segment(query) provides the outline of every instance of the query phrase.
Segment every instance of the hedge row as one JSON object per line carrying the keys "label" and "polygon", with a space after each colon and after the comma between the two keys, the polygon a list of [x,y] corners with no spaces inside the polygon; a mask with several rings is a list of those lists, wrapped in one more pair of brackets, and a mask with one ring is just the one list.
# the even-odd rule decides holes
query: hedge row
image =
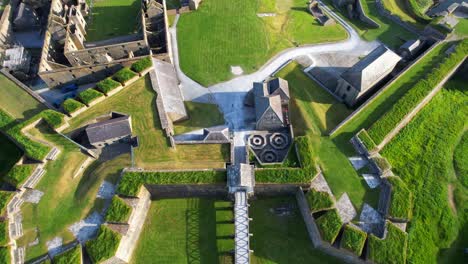
{"label": "hedge row", "polygon": [[86,242],[86,248],[87,252],[93,263],[99,263],[110,258],[114,256],[118,248],[121,238],[120,234],[112,230],[108,227],[102,224],[98,232],[98,236],[94,239]]}
{"label": "hedge row", "polygon": [[306,195],[306,197],[308,201],[310,210],[314,213],[319,211],[326,210],[330,209],[334,207],[335,203],[331,196],[328,192],[316,191],[315,189],[311,189]]}
{"label": "hedge row", "polygon": [[105,94],[107,94],[111,91],[120,86],[120,83],[119,83],[115,81],[111,78],[107,78],[97,83],[96,86],[97,89]]}
{"label": "hedge row", "polygon": [[82,249],[80,244],[77,244],[76,246],[54,257],[52,261],[55,264],[81,264],[82,256]]}
{"label": "hedge row", "polygon": [[317,172],[313,158],[313,153],[309,137],[298,137],[295,139],[295,143],[301,164],[301,168],[283,168],[261,169],[255,171],[255,178],[256,182],[263,183],[310,183],[311,181],[317,173]]}
{"label": "hedge row", "polygon": [[4,246],[9,243],[8,225],[8,224],[5,220],[4,222],[0,222],[0,246]]}
{"label": "hedge row", "polygon": [[32,140],[23,134],[21,130],[28,125],[42,118],[49,126],[55,129],[61,126],[65,123],[65,115],[56,111],[52,110],[45,110],[40,113],[29,119],[28,120],[16,125],[8,130],[7,132],[16,142],[22,146],[25,152],[25,155],[32,159],[37,160],[43,160],[52,149],[48,146],[43,144]]}
{"label": "hedge row", "polygon": [[393,176],[385,178],[392,186],[391,200],[389,210],[389,216],[392,218],[408,220],[411,218],[412,214],[413,197],[412,193],[408,188],[406,184],[397,176]]}
{"label": "hedge row", "polygon": [[226,171],[192,171],[170,172],[140,172],[134,171],[128,172],[127,170],[123,175],[117,190],[118,193],[126,196],[136,196],[142,184],[203,184],[226,183]]}
{"label": "hedge row", "polygon": [[140,73],[152,66],[152,61],[150,56],[144,58],[139,60],[131,65],[131,69],[136,72]]}
{"label": "hedge row", "polygon": [[341,247],[351,251],[352,252],[358,256],[360,256],[362,253],[367,236],[367,233],[356,227],[352,225],[349,224],[344,227],[343,235],[341,239]]}
{"label": "hedge row", "polygon": [[370,136],[368,134],[366,130],[364,129],[360,130],[357,135],[358,138],[364,145],[369,152],[375,151],[377,147],[377,146]]}
{"label": "hedge row", "polygon": [[368,255],[370,260],[376,263],[381,264],[406,263],[408,237],[407,233],[401,230],[393,224],[387,220],[387,229],[388,231],[385,239],[381,239],[372,234],[369,237],[368,243],[369,249]]}
{"label": "hedge row", "polygon": [[113,76],[114,79],[122,84],[123,84],[134,77],[138,75],[127,67],[126,67],[120,70],[116,73]]}
{"label": "hedge row", "polygon": [[1,109],[0,110],[0,129],[1,129],[5,127],[15,121],[15,119]]}
{"label": "hedge row", "polygon": [[99,98],[104,96],[104,94],[93,89],[87,89],[83,91],[78,95],[78,96],[81,101],[82,102],[87,105],[88,105],[93,101]]}
{"label": "hedge row", "polygon": [[80,102],[75,100],[75,99],[70,98],[66,100],[65,100],[62,105],[64,111],[70,114],[86,106],[84,104]]}
{"label": "hedge row", "polygon": [[11,263],[10,248],[8,247],[0,247],[0,263]]}
{"label": "hedge row", "polygon": [[424,99],[447,75],[459,63],[464,60],[468,53],[468,38],[459,43],[453,52],[438,66],[434,67],[434,70],[424,78],[420,80],[401,98],[394,104],[390,110],[386,112],[383,116],[372,125],[368,132],[371,138],[377,143],[381,142],[390,131],[396,127],[398,123]]}
{"label": "hedge row", "polygon": [[2,191],[0,189],[0,215],[4,215],[6,212],[6,208],[9,201],[10,201],[14,194],[14,192]]}
{"label": "hedge row", "polygon": [[29,164],[27,165],[19,165],[13,166],[3,179],[6,182],[10,184],[16,188],[19,188],[24,182],[33,172],[36,168],[38,166],[33,164]]}
{"label": "hedge row", "polygon": [[372,162],[373,160],[375,163],[380,169],[383,172],[391,169],[391,165],[386,158],[380,156],[376,156],[372,158]]}
{"label": "hedge row", "polygon": [[132,209],[129,205],[125,203],[125,201],[117,196],[113,196],[111,204],[107,212],[105,221],[109,222],[120,223],[126,223],[128,220],[130,216]]}
{"label": "hedge row", "polygon": [[317,226],[322,236],[322,239],[332,244],[334,242],[338,235],[341,229],[343,224],[337,210],[336,209],[332,209],[332,210],[327,211],[324,215],[320,216],[316,221]]}

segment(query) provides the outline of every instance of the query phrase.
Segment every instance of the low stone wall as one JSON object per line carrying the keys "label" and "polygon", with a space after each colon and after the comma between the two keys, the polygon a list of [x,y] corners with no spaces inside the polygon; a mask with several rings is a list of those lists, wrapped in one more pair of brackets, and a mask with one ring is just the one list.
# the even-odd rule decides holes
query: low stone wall
{"label": "low stone wall", "polygon": [[151,199],[174,198],[185,198],[196,197],[215,198],[219,198],[224,199],[228,197],[228,190],[226,184],[189,184],[191,185],[184,184],[158,185],[146,184],[145,186],[148,191],[151,195]]}
{"label": "low stone wall", "polygon": [[361,2],[361,0],[356,0],[356,11],[358,14],[361,21],[375,28],[380,28],[380,25],[376,22],[366,15],[363,9]]}
{"label": "low stone wall", "polygon": [[412,33],[417,35],[421,35],[424,33],[423,32],[411,25],[401,20],[401,18],[397,16],[392,14],[386,9],[385,8],[382,2],[382,0],[375,0],[375,5],[376,3],[377,10],[380,15],[385,17],[395,23],[399,25]]}
{"label": "low stone wall", "polygon": [[298,188],[306,189],[306,190],[310,188],[310,185],[304,184],[270,184],[256,183],[254,188],[254,192],[256,197],[263,197],[284,196],[295,195],[296,193]]}

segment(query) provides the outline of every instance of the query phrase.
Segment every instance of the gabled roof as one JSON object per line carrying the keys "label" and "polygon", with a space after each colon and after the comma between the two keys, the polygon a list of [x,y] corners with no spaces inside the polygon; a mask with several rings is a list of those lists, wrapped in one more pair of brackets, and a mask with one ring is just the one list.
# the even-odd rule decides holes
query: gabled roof
{"label": "gabled roof", "polygon": [[370,88],[383,78],[387,72],[392,70],[395,66],[401,59],[401,57],[383,45],[381,45],[375,49],[364,58],[342,74],[341,77],[354,87],[356,89],[360,91],[364,91]]}
{"label": "gabled roof", "polygon": [[92,124],[87,127],[85,131],[91,144],[107,140],[126,136],[131,135],[130,117],[127,115]]}
{"label": "gabled roof", "polygon": [[255,103],[256,119],[257,121],[261,120],[265,113],[270,110],[274,112],[283,123],[283,116],[282,111],[281,100],[280,95],[274,95],[276,96],[264,97],[256,97],[255,99]]}
{"label": "gabled roof", "polygon": [[275,78],[271,80],[270,79],[267,83],[268,89],[269,94],[279,94],[282,92],[289,100],[290,96],[289,91],[289,86],[287,81],[281,78]]}
{"label": "gabled roof", "polygon": [[253,87],[253,95],[256,97],[264,97],[269,95],[266,83],[260,82],[254,82]]}

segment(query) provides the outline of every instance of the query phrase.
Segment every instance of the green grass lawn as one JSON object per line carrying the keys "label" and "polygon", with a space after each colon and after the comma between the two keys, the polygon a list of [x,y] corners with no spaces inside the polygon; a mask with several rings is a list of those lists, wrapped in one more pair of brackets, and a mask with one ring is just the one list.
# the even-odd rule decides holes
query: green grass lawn
{"label": "green grass lawn", "polygon": [[[233,77],[230,66],[241,66],[246,74],[256,70],[274,55],[287,48],[299,45],[342,40],[347,36],[345,30],[339,25],[323,27],[306,11],[306,2],[299,0],[282,1],[278,0],[205,0],[197,11],[182,15],[177,25],[180,60],[182,70],[193,79],[204,85],[208,85],[227,80]],[[277,13],[275,17],[269,17],[259,18],[256,14],[266,10]]]}
{"label": "green grass lawn", "polygon": [[22,155],[22,151],[12,142],[5,136],[1,133],[0,134],[0,147],[1,145],[0,152],[0,178],[4,176],[13,166],[20,158]]}
{"label": "green grass lawn", "polygon": [[138,0],[93,0],[93,7],[91,11],[92,13],[88,20],[86,40],[87,42],[97,41],[130,34],[136,33],[137,28],[140,18],[139,14],[140,12],[141,2]]}
{"label": "green grass lawn", "polygon": [[228,256],[228,252],[234,249],[234,240],[228,236],[234,235],[233,213],[231,206],[232,202],[219,201],[210,199],[194,198],[189,199],[175,199],[159,200],[153,201],[150,208],[136,249],[133,254],[133,258],[130,263],[172,263],[176,264],[189,263],[232,263],[232,257]]}
{"label": "green grass lawn", "polygon": [[[408,263],[464,263],[467,254],[462,252],[468,243],[468,190],[461,182],[455,173],[453,156],[455,148],[466,130],[466,118],[468,111],[466,104],[468,100],[468,92],[466,88],[466,76],[456,75],[429,103],[382,151],[382,155],[388,158],[393,167],[393,171],[405,182],[414,195],[414,203],[413,216],[408,229],[409,237]],[[453,195],[449,189],[454,189]]]}
{"label": "green grass lawn", "polygon": [[147,169],[176,168],[222,168],[229,157],[229,150],[228,146],[222,145],[179,145],[176,149],[172,149],[160,126],[160,122],[156,109],[155,99],[156,95],[152,88],[148,78],[142,78],[133,84],[117,94],[94,106],[85,112],[69,121],[70,127],[66,132],[70,131],[84,125],[97,117],[108,113],[114,111],[130,114],[132,118],[133,133],[139,137],[140,146],[134,149],[136,166]]}
{"label": "green grass lawn", "polygon": [[[392,13],[392,14],[396,15],[401,18],[404,22],[408,23],[418,28],[422,29],[427,25],[424,23],[422,23],[416,19],[419,19],[413,14],[409,8],[408,1],[409,0],[385,0],[387,1],[382,1],[386,9]],[[431,0],[428,1],[432,2]]]}
{"label": "green grass lawn", "polygon": [[27,119],[31,117],[45,109],[46,107],[35,99],[29,94],[6,77],[2,74],[0,74],[0,90],[1,94],[0,99],[0,108],[8,113],[13,117],[20,120]]}
{"label": "green grass lawn", "polygon": [[459,23],[456,25],[455,29],[455,33],[460,37],[464,37],[468,36],[468,19],[459,19]]}
{"label": "green grass lawn", "polygon": [[61,152],[55,161],[48,162],[45,168],[46,173],[35,188],[45,193],[38,204],[25,203],[22,208],[24,236],[17,242],[21,245],[27,245],[39,237],[39,245],[26,248],[26,259],[31,260],[47,252],[46,242],[57,236],[62,237],[65,243],[71,242],[74,238],[67,228],[74,223],[81,220],[94,211],[93,207],[100,202],[95,203],[99,186],[104,179],[115,183],[121,169],[130,163],[129,155],[122,155],[111,161],[103,162],[97,161],[90,165],[85,171],[74,178],[73,177],[87,157],[73,144],[44,125],[40,125],[28,131],[32,136],[38,139],[50,142],[60,148]]}
{"label": "green grass lawn", "polygon": [[339,102],[316,83],[304,74],[299,64],[291,63],[277,74],[278,76],[288,80],[292,99],[290,109],[291,121],[294,128],[295,136],[308,135],[311,137],[313,151],[316,161],[320,166],[333,192],[337,199],[345,192],[347,192],[355,206],[360,209],[364,201],[372,205],[376,204],[378,193],[369,189],[364,180],[354,169],[343,152],[343,146],[335,143],[327,136],[328,132],[339,124],[347,116],[352,112],[345,105]]}
{"label": "green grass lawn", "polygon": [[184,102],[189,115],[189,119],[184,121],[175,123],[174,128],[175,134],[180,134],[203,128],[208,127],[219,125],[223,125],[225,122],[222,114],[219,110],[217,105],[192,102]]}
{"label": "green grass lawn", "polygon": [[352,25],[362,38],[369,41],[375,40],[377,39],[383,42],[390,47],[395,49],[402,45],[407,40],[416,38],[416,36],[392,21],[379,15],[376,7],[375,0],[363,0],[361,1],[364,12],[380,26],[379,28],[372,28],[359,20],[355,19],[350,20],[347,16],[345,11],[334,8],[331,0],[324,0],[324,3]]}
{"label": "green grass lawn", "polygon": [[[297,207],[297,203],[294,197],[282,197],[270,199],[261,199],[253,201],[249,210],[249,216],[254,220],[250,222],[250,231],[254,235],[251,239],[251,248],[254,252],[251,256],[251,263],[256,264],[293,263],[297,264],[316,263],[341,263],[340,261],[314,248],[308,234],[302,217]],[[276,214],[271,211],[272,208],[282,207],[287,205],[291,205],[295,207],[292,215],[281,216]]]}

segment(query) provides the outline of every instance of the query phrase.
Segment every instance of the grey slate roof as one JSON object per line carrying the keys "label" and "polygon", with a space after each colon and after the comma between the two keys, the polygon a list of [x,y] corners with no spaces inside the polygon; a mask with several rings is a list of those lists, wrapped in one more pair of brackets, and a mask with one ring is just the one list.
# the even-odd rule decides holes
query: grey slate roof
{"label": "grey slate roof", "polygon": [[341,77],[354,87],[356,90],[364,91],[370,88],[374,85],[384,77],[385,77],[385,73],[393,69],[398,62],[400,61],[401,57],[383,45],[381,45],[375,49],[364,58],[342,74]]}
{"label": "grey slate roof", "polygon": [[274,95],[276,96],[262,97],[256,97],[255,100],[255,105],[256,119],[257,121],[261,120],[263,116],[267,111],[271,109],[278,117],[281,121],[282,122],[283,122],[283,118],[281,100],[280,95]]}
{"label": "grey slate roof", "polygon": [[289,86],[287,81],[281,78],[275,78],[271,80],[270,80],[267,82],[269,94],[279,94],[282,92],[289,100],[290,96],[289,91]]}
{"label": "grey slate roof", "polygon": [[126,136],[131,135],[131,129],[130,120],[129,116],[123,116],[92,124],[87,127],[85,131],[88,137],[90,143],[93,144],[98,142],[102,142],[107,140]]}
{"label": "grey slate roof", "polygon": [[417,40],[410,40],[404,43],[400,48],[402,49],[406,49],[410,51],[410,52],[416,49],[420,46],[421,42],[418,38]]}
{"label": "grey slate roof", "polygon": [[36,14],[33,8],[28,5],[24,3],[20,3],[16,16],[14,20],[14,24],[20,24],[25,27],[28,26],[36,26],[38,23],[38,19]]}
{"label": "grey slate roof", "polygon": [[204,141],[229,141],[229,130],[227,126],[223,125],[219,126],[217,126],[206,128],[204,129],[203,133],[204,137]]}

